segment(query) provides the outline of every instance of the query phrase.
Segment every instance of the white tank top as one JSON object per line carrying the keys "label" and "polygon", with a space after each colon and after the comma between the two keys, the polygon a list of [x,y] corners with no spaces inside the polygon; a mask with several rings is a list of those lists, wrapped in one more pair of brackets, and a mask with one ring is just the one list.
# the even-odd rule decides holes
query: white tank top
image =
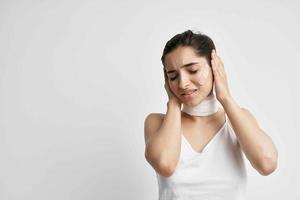
{"label": "white tank top", "polygon": [[195,151],[186,138],[182,134],[180,157],[176,167],[175,171],[171,176],[167,177],[162,176],[156,172],[158,182],[159,196],[159,200],[245,200],[247,180],[247,175],[244,160],[241,149],[234,132],[228,123],[226,114],[225,113],[226,118],[225,122],[214,137],[209,142],[201,153]]}

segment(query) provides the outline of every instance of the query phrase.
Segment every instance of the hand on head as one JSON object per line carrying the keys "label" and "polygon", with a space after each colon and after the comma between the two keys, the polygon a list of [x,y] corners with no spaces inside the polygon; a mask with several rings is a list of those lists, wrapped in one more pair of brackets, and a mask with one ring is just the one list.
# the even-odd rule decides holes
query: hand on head
{"label": "hand on head", "polygon": [[165,89],[168,95],[169,101],[172,100],[170,101],[174,101],[180,105],[181,107],[182,101],[178,98],[176,96],[171,90],[169,86],[168,80],[167,73],[165,69],[166,68],[163,68],[164,74],[165,83],[164,84]]}

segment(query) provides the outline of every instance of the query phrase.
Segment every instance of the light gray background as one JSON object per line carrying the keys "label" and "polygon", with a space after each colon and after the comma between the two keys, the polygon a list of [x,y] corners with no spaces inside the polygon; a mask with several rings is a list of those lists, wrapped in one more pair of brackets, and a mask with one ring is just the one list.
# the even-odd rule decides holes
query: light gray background
{"label": "light gray background", "polygon": [[0,187],[0,200],[26,200],[53,199],[57,200],[102,199],[121,199],[152,200],[158,198],[158,191],[155,173],[144,157],[144,119],[151,112],[166,112],[167,96],[163,86],[164,82],[160,57],[166,41],[176,34],[189,29],[200,31],[211,36],[224,63],[228,78],[231,92],[238,104],[250,110],[264,130],[272,137],[279,151],[279,168],[269,176],[262,176],[252,168],[247,159],[248,177],[248,199],[284,199],[295,200],[300,198],[299,181],[300,177],[299,146],[299,90],[300,24],[299,3],[295,1],[177,1],[152,2],[132,1],[10,1],[0,1]]}

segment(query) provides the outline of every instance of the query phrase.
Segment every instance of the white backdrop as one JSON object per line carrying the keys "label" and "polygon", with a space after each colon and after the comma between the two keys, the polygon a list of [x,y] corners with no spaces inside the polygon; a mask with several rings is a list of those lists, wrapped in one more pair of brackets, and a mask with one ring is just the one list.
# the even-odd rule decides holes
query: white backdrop
{"label": "white backdrop", "polygon": [[248,177],[248,199],[264,200],[269,199],[300,199],[299,181],[300,177],[299,146],[299,104],[300,28],[299,1],[202,1],[148,1],[54,1],[15,1],[1,0],[0,5],[0,200],[50,200],[109,199],[152,200],[158,198],[158,188],[155,173],[144,157],[144,119],[151,112],[165,113],[167,98],[164,88],[164,79],[160,57],[166,41],[176,34],[189,29],[202,32],[208,35],[214,40],[219,54],[224,63],[232,95],[239,105],[250,110],[266,133],[271,136],[279,151],[279,161],[277,170],[269,176],[261,176],[247,161]]}

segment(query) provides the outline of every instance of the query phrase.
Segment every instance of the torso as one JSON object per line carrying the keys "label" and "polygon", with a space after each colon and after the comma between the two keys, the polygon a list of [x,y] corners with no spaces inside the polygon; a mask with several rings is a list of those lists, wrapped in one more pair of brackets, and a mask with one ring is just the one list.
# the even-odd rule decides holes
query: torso
{"label": "torso", "polygon": [[[214,114],[209,117],[209,119],[206,119],[202,121],[194,121],[190,119],[188,114],[181,112],[181,133],[188,141],[195,151],[201,153],[202,151],[214,136],[218,133],[219,129],[221,129],[224,124],[226,119],[225,117],[225,113],[224,109],[220,107],[218,111]],[[165,115],[165,114],[161,114],[161,120],[162,122]]]}
{"label": "torso", "polygon": [[181,128],[181,132],[188,141],[195,151],[200,153],[215,135],[218,133],[219,129],[221,129],[224,124],[226,119],[225,116],[225,112],[223,108],[219,108],[218,112],[209,117],[209,119],[205,119],[205,121],[199,121],[196,122],[189,119],[187,114],[182,112]]}
{"label": "torso", "polygon": [[[246,169],[242,152],[231,126],[228,115],[227,117],[223,108],[219,108],[218,112],[202,119],[200,117],[195,120],[185,113],[181,113],[181,134],[190,144],[189,146],[186,141],[182,141],[179,159],[174,172],[170,177],[164,177],[157,173],[159,189],[159,199],[163,200],[180,199],[215,199],[221,197],[233,200],[244,199],[247,182],[247,176]],[[191,151],[191,148],[200,153],[199,155]]]}

